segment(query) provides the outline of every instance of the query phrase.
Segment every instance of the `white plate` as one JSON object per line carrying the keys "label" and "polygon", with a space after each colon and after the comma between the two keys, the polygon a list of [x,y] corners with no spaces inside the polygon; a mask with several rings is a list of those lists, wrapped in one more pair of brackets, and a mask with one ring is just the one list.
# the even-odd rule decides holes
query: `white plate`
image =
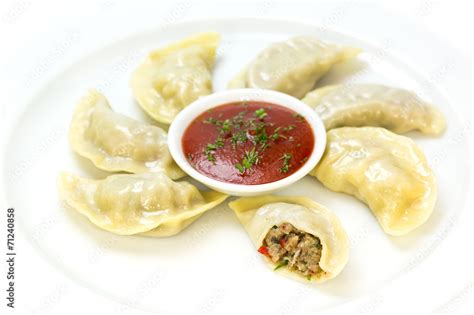
{"label": "white plate", "polygon": [[[452,222],[463,207],[467,185],[467,173],[470,167],[468,147],[455,111],[441,91],[436,90],[423,76],[386,52],[356,38],[313,26],[294,22],[258,19],[226,19],[188,22],[141,34],[105,47],[82,59],[51,80],[32,100],[17,123],[5,150],[5,187],[8,204],[13,205],[22,214],[18,218],[26,237],[46,259],[74,281],[94,291],[129,305],[152,311],[175,311],[216,310],[225,305],[233,305],[233,312],[247,312],[250,304],[254,312],[316,310],[331,307],[378,288],[418,264],[437,244],[444,227]],[[306,195],[329,207],[339,216],[351,239],[351,259],[341,275],[325,284],[307,286],[279,276],[266,267],[235,217],[225,205],[211,211],[177,236],[161,239],[116,236],[100,230],[73,210],[62,208],[57,196],[56,177],[59,171],[66,170],[93,177],[104,177],[106,173],[95,169],[90,162],[74,154],[69,148],[66,135],[74,106],[88,88],[97,87],[105,93],[115,110],[142,120],[151,121],[134,102],[128,84],[130,72],[147,51],[197,32],[207,30],[219,31],[223,37],[214,74],[214,86],[216,90],[224,89],[229,79],[251,60],[257,52],[271,42],[302,34],[315,35],[332,42],[355,45],[366,51],[356,61],[338,66],[318,84],[323,85],[338,82],[379,82],[415,90],[441,108],[447,118],[449,130],[440,138],[428,138],[415,133],[410,134],[424,150],[438,178],[439,195],[434,213],[426,224],[406,237],[389,237],[383,233],[368,208],[353,197],[328,191],[313,178],[308,177],[280,193]]]}

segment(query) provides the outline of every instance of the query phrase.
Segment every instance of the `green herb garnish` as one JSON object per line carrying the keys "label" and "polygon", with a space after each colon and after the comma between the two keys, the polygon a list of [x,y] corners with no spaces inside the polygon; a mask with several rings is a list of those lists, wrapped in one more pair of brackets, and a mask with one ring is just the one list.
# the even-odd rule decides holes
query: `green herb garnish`
{"label": "green herb garnish", "polygon": [[288,260],[284,260],[278,264],[274,269],[274,271],[275,271],[281,268],[282,267],[287,266],[288,264]]}
{"label": "green herb garnish", "polygon": [[206,152],[207,160],[213,162],[213,164],[216,160],[216,159],[213,153],[211,152]]}
{"label": "green herb garnish", "polygon": [[223,139],[220,137],[218,137],[215,142],[215,146],[218,148],[223,147],[224,145],[224,139]]}
{"label": "green herb garnish", "polygon": [[285,173],[288,172],[291,165],[289,162],[292,158],[293,157],[292,154],[288,153],[286,153],[279,159],[283,160],[283,164],[281,168],[279,169],[281,173]]}
{"label": "green herb garnish", "polygon": [[255,147],[250,151],[246,151],[245,154],[244,158],[242,161],[242,165],[248,169],[249,169],[255,164],[258,162],[258,154],[255,149]]}
{"label": "green herb garnish", "polygon": [[262,119],[267,116],[267,114],[265,110],[266,109],[261,108],[255,111],[255,115],[260,119]]}
{"label": "green herb garnish", "polygon": [[225,119],[227,120],[224,120],[222,124],[221,133],[226,133],[231,131],[231,123],[229,119]]}
{"label": "green herb garnish", "polygon": [[207,160],[213,162],[213,164],[216,160],[214,154],[214,152],[217,148],[218,147],[214,144],[208,143],[204,152],[206,154]]}
{"label": "green herb garnish", "polygon": [[239,131],[233,134],[230,140],[231,142],[234,146],[239,142],[243,143],[243,142],[247,141],[247,136],[246,132],[242,130],[243,131]]}
{"label": "green herb garnish", "polygon": [[208,117],[210,118],[203,120],[203,123],[215,125],[219,125],[221,122],[216,119],[212,117]]}
{"label": "green herb garnish", "polygon": [[257,152],[255,147],[253,147],[251,151],[246,151],[244,157],[241,162],[242,163],[237,163],[234,165],[239,171],[242,175],[246,170],[250,170],[253,166],[254,165],[258,163],[259,157],[258,152]]}
{"label": "green herb garnish", "polygon": [[239,173],[243,174],[245,171],[245,167],[244,167],[239,163],[238,163],[234,165],[237,169],[239,172]]}
{"label": "green herb garnish", "polygon": [[259,130],[259,132],[254,136],[254,140],[256,144],[262,143],[266,143],[268,139],[268,137],[266,133],[265,129],[261,129],[263,130]]}
{"label": "green herb garnish", "polygon": [[282,129],[285,131],[290,131],[296,128],[296,126],[294,125],[289,125],[286,127]]}
{"label": "green herb garnish", "polygon": [[280,139],[279,138],[280,136],[278,132],[281,130],[281,127],[277,127],[273,132],[272,136],[271,134],[271,139],[274,140]]}
{"label": "green herb garnish", "polygon": [[213,151],[217,149],[217,146],[214,144],[208,143],[206,147],[206,151]]}
{"label": "green herb garnish", "polygon": [[[215,163],[218,150],[226,146],[227,138],[235,149],[238,144],[250,141],[249,145],[253,144],[253,148],[243,147],[248,149],[242,156],[238,157],[238,162],[234,165],[240,174],[252,169],[264,156],[264,151],[272,146],[282,139],[294,142],[295,138],[286,132],[293,130],[297,127],[297,121],[285,126],[274,128],[275,124],[264,119],[269,116],[271,107],[258,107],[253,113],[248,108],[248,104],[242,103],[242,110],[232,116],[226,116],[221,113],[212,115],[214,116],[203,120],[203,123],[215,126],[217,134],[217,137],[213,143],[207,143],[203,149],[208,161]],[[286,153],[281,156],[282,164],[278,171],[287,174],[292,166],[291,161],[293,157],[291,153]],[[292,115],[297,119],[305,119],[300,114],[296,113]],[[298,163],[304,163],[308,159],[303,159]],[[193,159],[193,156],[188,156],[189,161]],[[274,129],[270,134],[269,129]],[[296,147],[302,146],[298,143]]]}
{"label": "green herb garnish", "polygon": [[265,143],[261,143],[260,148],[261,151],[263,151],[269,147],[269,145],[266,141]]}
{"label": "green herb garnish", "polygon": [[238,129],[240,128],[240,125],[242,125],[244,121],[243,120],[245,116],[247,113],[246,109],[245,111],[240,112],[234,117],[232,119],[234,126],[235,127]]}

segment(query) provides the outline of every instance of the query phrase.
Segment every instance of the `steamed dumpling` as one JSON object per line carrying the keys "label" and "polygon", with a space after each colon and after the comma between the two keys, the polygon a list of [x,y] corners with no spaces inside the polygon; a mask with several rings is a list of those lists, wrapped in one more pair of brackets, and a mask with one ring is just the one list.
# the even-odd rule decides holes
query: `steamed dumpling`
{"label": "steamed dumpling", "polygon": [[169,152],[167,144],[167,133],[158,127],[146,124],[114,112],[111,108],[105,96],[98,92],[93,90],[81,99],[74,113],[69,132],[69,141],[74,151],[93,162],[98,168],[108,171],[124,171],[132,173],[149,172],[160,172],[164,171],[173,179],[185,176],[184,172],[175,164]]}
{"label": "steamed dumpling", "polygon": [[265,260],[270,267],[283,275],[306,281],[324,282],[338,275],[347,263],[349,254],[349,245],[347,236],[338,218],[330,210],[308,198],[302,197],[273,196],[268,195],[258,197],[242,198],[229,203],[229,207],[234,211],[239,220],[247,231],[252,241],[260,253],[264,255]]}
{"label": "steamed dumpling", "polygon": [[59,177],[58,184],[61,198],[69,205],[85,216],[94,224],[100,228],[113,233],[123,235],[130,235],[139,233],[156,237],[168,236],[176,234],[198,218],[206,211],[212,209],[226,199],[227,195],[212,191],[201,192],[194,186],[186,182],[174,182],[163,173],[125,174],[112,175],[102,180],[96,180],[79,177],[71,174],[63,173]]}
{"label": "steamed dumpling", "polygon": [[160,122],[170,124],[174,118],[181,110],[199,97],[210,94],[212,90],[211,74],[220,37],[218,33],[210,32],[196,35],[150,53],[146,60],[133,72],[131,79],[131,86],[136,99],[139,104],[151,117]]}
{"label": "steamed dumpling", "polygon": [[397,133],[403,133],[414,130],[419,130],[425,134],[438,135],[444,131],[446,123],[443,114],[437,109],[428,103],[423,101],[413,92],[402,89],[373,84],[352,84],[348,85],[336,85],[319,88],[307,94],[302,101],[314,108],[324,123],[327,130],[345,126],[357,127],[362,126],[374,126],[383,127]]}
{"label": "steamed dumpling", "polygon": [[327,134],[327,144],[325,153],[319,164],[310,174],[316,176],[321,183],[333,191],[342,192],[353,195],[368,205],[387,234],[394,235],[403,235],[423,224],[431,216],[437,197],[437,192],[435,176],[430,168],[422,151],[414,141],[406,137],[395,134],[383,128],[371,127],[345,127],[330,130]]}
{"label": "steamed dumpling", "polygon": [[301,36],[291,38],[286,41],[273,44],[268,47],[261,52],[254,61],[238,74],[229,84],[228,88],[259,88],[279,91],[300,98],[312,89],[317,81],[336,63],[355,57],[361,50],[354,48],[341,46],[333,44],[329,44],[314,38]]}

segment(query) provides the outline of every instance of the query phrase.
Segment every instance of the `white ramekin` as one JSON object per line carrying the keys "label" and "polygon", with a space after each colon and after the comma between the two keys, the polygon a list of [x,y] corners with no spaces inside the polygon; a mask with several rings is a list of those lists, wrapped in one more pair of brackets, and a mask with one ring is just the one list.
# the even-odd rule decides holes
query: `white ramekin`
{"label": "white ramekin", "polygon": [[[170,126],[168,133],[169,150],[173,158],[182,170],[195,179],[212,189],[228,194],[238,196],[251,196],[270,193],[274,191],[285,187],[299,180],[311,171],[317,164],[320,160],[324,152],[326,144],[326,133],[325,128],[320,118],[312,108],[299,100],[286,94],[270,90],[256,89],[234,89],[215,93],[198,99],[182,110],[175,118]],[[311,127],[315,138],[315,146],[310,156],[304,165],[294,173],[284,178],[274,182],[255,185],[248,185],[229,183],[224,182],[213,179],[197,171],[187,160],[183,152],[182,145],[182,136],[186,129],[194,119],[204,112],[210,109],[221,105],[241,101],[262,101],[279,105],[286,107],[296,112],[304,117]]]}

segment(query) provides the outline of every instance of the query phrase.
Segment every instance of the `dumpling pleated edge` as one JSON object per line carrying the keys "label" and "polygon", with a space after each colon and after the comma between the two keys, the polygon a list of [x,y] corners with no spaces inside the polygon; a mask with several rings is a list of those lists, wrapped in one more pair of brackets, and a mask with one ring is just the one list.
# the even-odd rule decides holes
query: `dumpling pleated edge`
{"label": "dumpling pleated edge", "polygon": [[194,210],[182,213],[175,218],[172,219],[156,228],[146,232],[140,233],[142,235],[154,237],[162,237],[171,236],[176,234],[185,228],[203,215],[207,211],[212,209],[216,207],[225,201],[229,196],[215,191],[200,191],[206,202],[204,205]]}
{"label": "dumpling pleated edge", "polygon": [[88,219],[94,226],[111,233],[119,235],[142,235],[156,237],[165,237],[174,235],[180,232],[197,219],[205,212],[217,206],[226,200],[230,196],[214,191],[199,191],[207,202],[193,210],[185,211],[177,215],[172,219],[164,223],[159,222],[160,226],[153,225],[149,226],[142,226],[134,229],[126,228],[123,231],[109,228],[103,224],[103,220],[98,216],[95,216],[89,209],[88,205],[81,196],[81,194],[90,194],[92,198],[95,190],[91,189],[101,180],[90,179],[74,175],[67,172],[62,172],[58,175],[57,184],[60,198],[70,207]]}
{"label": "dumpling pleated edge", "polygon": [[[156,112],[155,106],[157,106],[153,100],[157,98],[158,91],[151,91],[143,92],[144,88],[142,86],[142,79],[139,77],[148,76],[149,68],[153,66],[153,61],[162,58],[186,48],[194,45],[198,45],[206,49],[210,53],[207,55],[203,55],[203,59],[207,65],[209,72],[212,72],[216,55],[217,48],[219,44],[221,36],[218,32],[205,32],[194,35],[192,35],[180,41],[169,44],[161,48],[155,50],[149,53],[144,61],[143,60],[133,72],[130,79],[129,84],[132,89],[133,94],[138,104],[150,117],[159,122],[165,124],[171,124],[174,117],[168,117]],[[147,87],[146,91],[151,87]]]}
{"label": "dumpling pleated edge", "polygon": [[[81,98],[76,106],[70,126],[68,134],[69,143],[74,151],[81,156],[91,161],[97,168],[110,172],[119,172],[138,173],[152,171],[135,161],[121,161],[119,157],[110,156],[102,151],[97,149],[93,143],[88,143],[85,136],[86,129],[88,125],[89,118],[97,102],[106,102],[107,105],[110,106],[106,97],[95,89],[90,89],[88,93]],[[186,176],[187,174],[179,168],[177,164],[171,158],[171,164],[163,169],[171,179],[178,179]],[[110,163],[110,158],[116,159],[115,163]],[[151,127],[158,128],[160,127],[150,125]]]}
{"label": "dumpling pleated edge", "polygon": [[[307,93],[301,101],[317,111],[323,121],[327,129],[333,129],[343,127],[362,127],[366,126],[381,127],[388,129],[398,134],[403,134],[408,132],[417,130],[424,134],[431,136],[439,136],[443,134],[446,129],[447,122],[443,114],[438,108],[427,102],[421,100],[415,92],[410,91],[378,84],[372,84],[359,83],[355,84],[335,84],[317,88]],[[393,91],[397,90],[412,95],[413,99],[418,99],[423,103],[414,108],[410,108],[411,113],[405,117],[411,117],[407,121],[403,121],[397,126],[390,127],[375,121],[355,124],[341,121],[340,112],[343,108],[336,108],[337,112],[325,117],[324,110],[322,116],[319,110],[318,106],[327,96],[345,89],[352,89],[368,87],[368,86],[389,91]],[[371,99],[368,95],[367,99],[358,106],[352,106],[346,109],[346,114],[347,111],[363,113],[368,110],[374,113],[378,111],[394,121],[400,118],[399,112],[393,112],[392,105],[381,103],[378,98]],[[413,114],[420,110],[420,106],[424,107],[425,115],[417,115],[420,119],[412,121]],[[378,107],[373,105],[378,103]]]}
{"label": "dumpling pleated edge", "polygon": [[[330,130],[327,135],[326,150],[317,166],[308,175],[316,177],[325,187],[333,191],[348,194],[364,202],[376,218],[385,233],[392,236],[402,236],[407,234],[418,228],[427,222],[433,213],[437,199],[437,180],[435,175],[429,166],[425,156],[420,147],[411,139],[405,136],[396,134],[384,128],[378,127],[343,127]],[[414,152],[421,161],[417,166],[422,167],[429,173],[426,180],[426,191],[423,196],[417,199],[407,208],[405,208],[403,213],[405,217],[396,216],[387,221],[387,216],[383,213],[379,213],[380,209],[372,209],[367,198],[356,190],[351,189],[351,193],[342,189],[337,189],[331,184],[337,176],[325,174],[334,166],[326,167],[325,171],[320,170],[325,166],[325,161],[328,157],[331,143],[331,137],[333,134],[344,130],[351,131],[368,131],[373,130],[384,135],[388,135],[398,139],[398,144],[410,145],[410,152]],[[326,176],[333,180],[325,180]],[[408,214],[411,220],[406,219]],[[372,137],[378,136],[373,134]]]}

